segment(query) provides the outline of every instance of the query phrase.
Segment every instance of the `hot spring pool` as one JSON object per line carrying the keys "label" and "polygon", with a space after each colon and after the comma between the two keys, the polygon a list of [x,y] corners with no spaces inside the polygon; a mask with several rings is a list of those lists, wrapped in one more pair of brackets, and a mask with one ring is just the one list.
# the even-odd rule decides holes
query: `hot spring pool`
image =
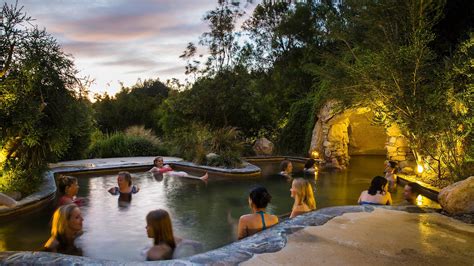
{"label": "hot spring pool", "polygon": [[[249,188],[257,184],[265,186],[274,198],[266,211],[279,215],[290,213],[293,201],[289,192],[290,184],[285,178],[271,175],[260,178],[244,179],[210,179],[207,183],[197,180],[182,178],[155,178],[151,173],[133,173],[134,183],[142,190],[133,196],[130,204],[120,204],[118,197],[108,194],[107,189],[116,185],[116,174],[90,177],[79,177],[79,196],[87,198],[88,202],[81,208],[84,218],[84,233],[76,242],[83,250],[85,256],[94,258],[131,261],[144,260],[143,250],[152,244],[152,240],[146,237],[145,216],[149,211],[160,208],[168,210],[172,218],[175,234],[182,237],[199,241],[203,244],[205,250],[215,249],[236,240],[237,225],[240,215],[250,213],[247,200]],[[318,209],[331,206],[346,205],[355,205],[361,191],[367,189],[372,177],[383,172],[384,156],[353,156],[348,171],[338,172],[321,172],[316,176],[305,176],[315,184],[315,195]],[[28,215],[0,225],[0,250],[38,250],[49,236],[49,223],[52,211]],[[395,204],[402,201],[403,189],[399,186],[392,196]]]}

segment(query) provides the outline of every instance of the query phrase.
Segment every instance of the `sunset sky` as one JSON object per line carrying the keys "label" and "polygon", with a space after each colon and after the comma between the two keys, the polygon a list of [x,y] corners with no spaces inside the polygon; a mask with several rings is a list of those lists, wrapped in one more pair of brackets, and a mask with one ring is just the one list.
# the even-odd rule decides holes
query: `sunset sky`
{"label": "sunset sky", "polygon": [[[189,42],[197,43],[199,36],[208,29],[202,19],[205,13],[217,6],[217,0],[59,0],[18,0],[18,6],[24,6],[23,11],[36,20],[32,23],[46,30],[58,40],[65,52],[72,55],[80,76],[89,76],[96,80],[91,89],[92,93],[102,93],[106,92],[112,95],[119,91],[120,86],[118,81],[122,81],[126,87],[136,83],[137,79],[160,78],[163,82],[171,78],[178,78],[183,81],[185,77],[184,72],[185,61],[179,58]],[[246,13],[250,14],[258,1],[249,3],[241,1]],[[6,0],[10,4],[14,4],[16,0]]]}

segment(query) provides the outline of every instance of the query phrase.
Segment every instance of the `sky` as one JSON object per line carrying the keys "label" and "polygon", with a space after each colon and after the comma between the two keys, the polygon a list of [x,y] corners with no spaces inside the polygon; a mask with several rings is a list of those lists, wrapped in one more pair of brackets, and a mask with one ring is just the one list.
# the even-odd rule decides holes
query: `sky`
{"label": "sky", "polygon": [[[120,89],[120,81],[127,87],[134,85],[140,79],[158,78],[164,82],[168,79],[177,78],[183,82],[186,77],[184,73],[186,62],[179,58],[189,42],[197,43],[201,34],[207,30],[207,25],[202,19],[206,12],[213,9],[217,6],[217,0],[18,0],[18,5],[23,7],[23,11],[36,20],[32,23],[44,29],[57,40],[67,54],[71,54],[73,58],[80,77],[88,76],[95,80],[90,89],[92,93],[115,95]],[[255,6],[257,1],[250,3],[246,1],[241,1],[241,5],[249,15]],[[15,0],[6,0],[7,4],[15,4]]]}

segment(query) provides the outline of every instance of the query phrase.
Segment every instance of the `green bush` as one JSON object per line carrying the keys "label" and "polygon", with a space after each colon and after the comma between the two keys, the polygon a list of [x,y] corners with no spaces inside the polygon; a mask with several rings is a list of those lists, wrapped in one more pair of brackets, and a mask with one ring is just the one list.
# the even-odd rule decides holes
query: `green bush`
{"label": "green bush", "polygon": [[[243,143],[240,139],[240,133],[236,128],[229,127],[213,130],[204,125],[194,123],[189,126],[179,129],[174,132],[171,142],[175,149],[175,155],[182,157],[186,160],[191,161],[197,164],[202,164],[212,166],[234,168],[242,165],[241,157],[244,148]],[[206,155],[210,153],[215,153],[218,155],[207,160]]]}
{"label": "green bush", "polygon": [[0,192],[19,192],[23,195],[27,195],[31,194],[37,190],[42,180],[42,171],[38,170],[33,170],[29,169],[25,170],[20,168],[5,170],[1,176],[0,174]]}
{"label": "green bush", "polygon": [[140,156],[144,156],[167,155],[168,153],[163,146],[153,142],[142,136],[130,136],[120,132],[109,135],[103,135],[102,137],[95,135],[93,142],[89,148],[88,154],[89,158],[102,158],[121,157]]}

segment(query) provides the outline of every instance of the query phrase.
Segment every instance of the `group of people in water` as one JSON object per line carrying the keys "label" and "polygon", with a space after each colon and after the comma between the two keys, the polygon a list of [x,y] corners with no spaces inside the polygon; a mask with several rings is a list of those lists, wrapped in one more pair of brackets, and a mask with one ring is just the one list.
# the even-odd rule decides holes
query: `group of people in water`
{"label": "group of people in water", "polygon": [[[77,178],[69,176],[61,176],[58,180],[58,190],[61,195],[58,201],[59,206],[53,214],[51,225],[51,236],[44,245],[44,251],[56,252],[75,255],[82,255],[82,251],[74,245],[75,239],[81,235],[84,221],[80,207],[85,204],[85,199],[76,197],[79,187]],[[179,257],[183,246],[193,241],[180,238],[174,235],[170,215],[166,210],[158,209],[149,212],[146,217],[146,232],[148,237],[153,239],[153,246],[146,251],[146,260],[165,260]],[[248,201],[251,213],[240,216],[238,227],[238,239],[244,238],[273,226],[279,222],[279,217],[266,212],[266,208],[272,197],[265,187],[257,186],[250,190]],[[293,218],[316,209],[316,203],[312,186],[309,180],[302,178],[292,178],[290,194],[294,201],[289,217]],[[389,190],[389,180],[383,176],[374,177],[368,190],[362,192],[358,200],[358,204],[370,204],[391,205],[392,201]],[[108,192],[113,195],[131,195],[139,192],[140,188],[132,184],[132,178],[129,172],[119,172],[117,179],[118,186],[109,189]],[[169,173],[173,176],[195,178],[203,180],[209,179],[207,173],[200,177],[193,177],[184,172],[176,172],[168,165],[164,165],[163,158],[157,157],[154,161],[154,167],[148,171],[157,174],[165,174]],[[417,186],[409,183],[405,188],[404,194],[406,199],[410,198],[414,202]],[[280,174],[291,177],[292,165],[290,161],[284,161],[281,165],[281,170]],[[314,172],[314,160],[305,166],[305,171]]]}

